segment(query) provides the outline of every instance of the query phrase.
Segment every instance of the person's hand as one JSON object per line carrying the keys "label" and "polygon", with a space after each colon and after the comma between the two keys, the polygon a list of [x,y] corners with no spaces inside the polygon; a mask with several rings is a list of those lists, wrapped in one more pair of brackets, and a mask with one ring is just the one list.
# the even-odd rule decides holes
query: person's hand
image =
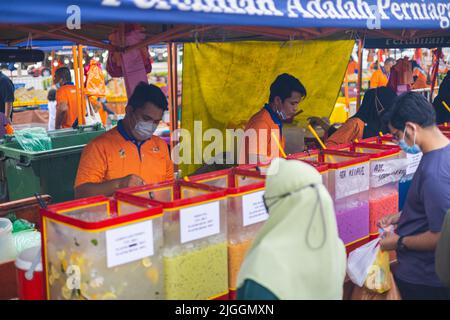
{"label": "person's hand", "polygon": [[379,225],[377,226],[384,229],[391,225],[396,225],[398,222],[400,218],[400,214],[394,214],[386,216],[379,220],[379,221],[377,225]]}
{"label": "person's hand", "polygon": [[397,244],[399,237],[397,234],[393,233],[384,233],[381,238],[380,243],[380,249],[383,251],[393,251],[397,249]]}
{"label": "person's hand", "polygon": [[121,179],[119,183],[119,188],[125,188],[139,186],[145,185],[145,181],[140,177],[136,175],[132,174],[129,175]]}

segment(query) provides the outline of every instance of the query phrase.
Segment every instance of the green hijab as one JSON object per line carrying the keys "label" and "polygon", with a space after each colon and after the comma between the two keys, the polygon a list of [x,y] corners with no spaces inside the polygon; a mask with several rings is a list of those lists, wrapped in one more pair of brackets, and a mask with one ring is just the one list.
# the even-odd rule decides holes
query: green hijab
{"label": "green hijab", "polygon": [[238,279],[238,288],[248,279],[255,281],[269,290],[280,299],[342,299],[346,265],[346,255],[344,243],[339,239],[337,225],[332,200],[328,192],[322,183],[321,175],[311,166],[300,161],[294,160],[275,159],[272,163],[267,174],[265,197],[270,216],[256,237],[241,267]]}

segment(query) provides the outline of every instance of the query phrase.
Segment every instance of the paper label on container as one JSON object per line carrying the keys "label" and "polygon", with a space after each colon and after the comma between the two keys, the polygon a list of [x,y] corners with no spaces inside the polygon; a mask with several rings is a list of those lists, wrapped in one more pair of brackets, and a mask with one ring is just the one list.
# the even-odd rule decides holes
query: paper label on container
{"label": "paper label on container", "polygon": [[423,153],[414,154],[410,154],[406,153],[407,157],[406,157],[408,164],[407,163],[406,175],[414,174],[416,171],[418,167],[420,162],[423,155]]}
{"label": "paper label on container", "polygon": [[263,198],[264,191],[261,191],[250,194],[242,196],[243,220],[243,226],[246,226],[258,223],[267,220],[269,217],[264,205]]}
{"label": "paper label on container", "polygon": [[370,186],[374,189],[387,184],[396,182],[406,175],[406,171],[407,163],[406,159],[394,159],[385,161],[383,160],[373,162],[371,165]]}
{"label": "paper label on container", "polygon": [[362,192],[369,190],[369,163],[358,165],[347,168],[341,169],[335,171],[335,195],[336,199],[341,199]]}
{"label": "paper label on container", "polygon": [[181,242],[184,243],[214,235],[220,233],[220,206],[219,202],[214,202],[180,210],[180,224]]}
{"label": "paper label on container", "polygon": [[109,268],[113,267],[134,261],[150,256],[154,255],[153,230],[153,226],[152,221],[144,221],[146,222],[137,223],[132,225],[121,227],[106,231],[107,266]]}

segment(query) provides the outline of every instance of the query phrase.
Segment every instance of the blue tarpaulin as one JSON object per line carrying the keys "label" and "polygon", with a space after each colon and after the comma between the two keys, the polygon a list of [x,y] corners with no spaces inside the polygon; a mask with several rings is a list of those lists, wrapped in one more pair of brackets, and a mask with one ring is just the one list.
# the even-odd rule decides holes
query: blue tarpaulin
{"label": "blue tarpaulin", "polygon": [[185,24],[243,25],[282,27],[322,27],[380,29],[448,29],[450,25],[450,2],[446,0],[338,0],[331,1],[323,0],[38,0],[4,0],[0,1],[1,23],[68,23],[75,26],[78,20],[82,23],[101,22],[123,22]]}

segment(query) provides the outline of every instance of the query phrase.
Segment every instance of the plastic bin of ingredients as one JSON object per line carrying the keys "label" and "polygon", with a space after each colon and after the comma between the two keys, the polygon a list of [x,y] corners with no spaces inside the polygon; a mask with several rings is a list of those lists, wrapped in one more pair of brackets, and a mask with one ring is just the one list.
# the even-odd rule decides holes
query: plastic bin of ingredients
{"label": "plastic bin of ingredients", "polygon": [[150,203],[124,196],[116,200],[100,196],[62,203],[50,206],[46,209],[41,209],[43,261],[47,299],[56,300],[67,300],[146,299],[151,300],[163,298],[163,267],[162,254],[163,234],[162,207],[155,203]]}
{"label": "plastic bin of ingredients", "polygon": [[174,300],[228,299],[227,234],[226,210],[227,206],[226,191],[220,188],[183,181],[177,181],[130,188],[118,191],[116,195],[126,194],[148,201],[154,200],[163,206],[164,218],[164,248],[163,253],[165,293],[165,299]]}

